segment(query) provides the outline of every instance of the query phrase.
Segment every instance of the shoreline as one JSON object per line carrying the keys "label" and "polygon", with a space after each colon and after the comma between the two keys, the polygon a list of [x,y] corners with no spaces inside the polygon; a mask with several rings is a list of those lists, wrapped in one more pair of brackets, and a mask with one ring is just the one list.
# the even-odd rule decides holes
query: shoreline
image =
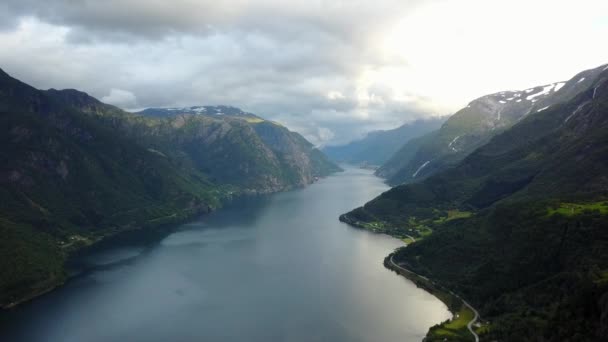
{"label": "shoreline", "polygon": [[[134,239],[140,242],[147,240],[158,241],[158,235],[164,235],[173,231],[183,224],[189,223],[221,209],[225,206],[242,199],[250,197],[263,196],[305,188],[316,183],[320,180],[340,171],[336,171],[332,174],[311,179],[309,184],[289,186],[279,190],[263,191],[251,191],[245,190],[238,193],[232,193],[221,201],[220,205],[216,207],[205,205],[198,208],[190,208],[178,211],[169,216],[150,218],[147,223],[136,227],[127,227],[123,230],[115,231],[100,230],[100,234],[89,243],[78,247],[68,246],[61,250],[65,253],[63,269],[63,277],[49,278],[37,283],[40,287],[36,288],[36,284],[32,284],[32,290],[9,303],[0,303],[0,313],[6,313],[49,293],[63,286],[81,273],[88,270],[84,269],[74,274],[68,274],[69,265],[75,258],[97,250],[103,250],[110,245]],[[168,222],[162,222],[161,219],[168,219]],[[46,284],[45,287],[38,284]]]}
{"label": "shoreline", "polygon": [[384,260],[384,266],[389,269],[411,281],[418,287],[421,288],[431,294],[444,303],[452,314],[452,319],[440,323],[428,329],[430,333],[434,327],[440,327],[447,322],[450,322],[457,318],[458,313],[461,308],[457,308],[454,304],[454,298],[461,303],[460,307],[464,306],[473,312],[474,316],[467,324],[467,329],[472,336],[475,342],[479,342],[479,335],[474,331],[473,326],[476,322],[480,321],[480,316],[477,310],[466,301],[452,291],[447,289],[442,289],[442,286],[429,278],[422,276],[395,263],[393,257],[395,253],[391,252]]}
{"label": "shoreline", "polygon": [[[447,321],[438,323],[437,325],[430,327],[427,336],[427,338],[433,329],[440,328],[447,323],[454,321],[458,316],[460,311],[463,306],[470,310],[473,314],[473,319],[467,323],[466,327],[474,341],[478,342],[479,338],[472,326],[480,321],[480,316],[477,310],[466,301],[452,291],[444,288],[439,284],[432,280],[400,266],[391,260],[395,252],[391,252],[384,260],[384,266],[411,281],[418,287],[423,289],[434,296],[441,301],[447,306],[453,317]],[[347,214],[343,214],[339,216],[339,221],[345,223],[353,228],[365,230],[374,233],[387,235],[397,239],[402,240],[400,236],[396,236],[386,231],[380,230],[372,230],[362,225],[359,221],[352,218]],[[455,299],[462,304],[458,308],[453,305]],[[416,241],[412,236],[407,236],[414,242]]]}
{"label": "shoreline", "polygon": [[6,312],[10,312],[10,310],[14,309],[35,299],[43,296],[64,285],[70,278],[66,277],[60,281],[48,286],[44,288],[41,288],[27,295],[20,299],[0,307],[0,310]]}
{"label": "shoreline", "polygon": [[[180,225],[191,222],[218,209],[208,207],[204,210],[196,211],[191,214],[187,214],[183,217],[179,217],[177,211],[172,217],[178,218],[174,221],[164,223],[157,226],[147,227],[144,225],[116,232],[106,235],[101,234],[98,238],[90,243],[71,250],[65,250],[65,259],[63,267],[64,276],[53,279],[49,278],[38,283],[50,283],[46,286],[36,288],[36,284],[32,285],[33,289],[19,298],[9,303],[4,304],[0,304],[0,311],[9,312],[19,307],[40,297],[50,293],[66,284],[72,279],[78,276],[81,272],[74,274],[68,274],[68,267],[74,257],[85,255],[93,251],[106,248],[105,244],[109,244],[116,243],[130,235],[135,236],[151,233],[155,236],[159,234],[169,233]],[[156,220],[159,218],[149,219],[149,222]]]}

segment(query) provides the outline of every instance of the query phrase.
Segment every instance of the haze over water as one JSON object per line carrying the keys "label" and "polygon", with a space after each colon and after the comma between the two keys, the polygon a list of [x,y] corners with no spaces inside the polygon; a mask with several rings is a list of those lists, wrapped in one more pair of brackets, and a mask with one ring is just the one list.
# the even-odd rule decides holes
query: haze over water
{"label": "haze over water", "polygon": [[88,257],[87,262],[97,268],[73,279],[65,286],[9,313],[0,330],[0,341],[327,341],[421,341],[430,326],[451,317],[445,305],[407,280],[384,268],[382,259],[403,242],[396,239],[352,228],[338,221],[338,216],[385,191],[389,188],[367,170],[348,169],[304,189],[241,201],[192,223],[182,225],[173,233],[153,244],[116,247]]}

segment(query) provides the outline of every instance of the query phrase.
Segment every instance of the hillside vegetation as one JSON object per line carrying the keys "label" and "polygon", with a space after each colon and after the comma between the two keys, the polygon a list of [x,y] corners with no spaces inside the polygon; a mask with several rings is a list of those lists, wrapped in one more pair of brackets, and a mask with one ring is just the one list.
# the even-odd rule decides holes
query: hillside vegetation
{"label": "hillside vegetation", "polygon": [[606,202],[608,195],[608,69],[604,67],[595,70],[597,77],[574,97],[527,116],[502,133],[495,136],[454,166],[418,182],[395,187],[365,205],[341,217],[343,221],[362,227],[402,237],[406,234],[416,237],[426,232],[423,238],[398,251],[394,257],[395,261],[419,274],[431,278],[460,294],[478,308],[483,318],[491,322],[482,332],[482,340],[529,341],[599,341],[608,331],[608,230]]}
{"label": "hillside vegetation", "polygon": [[69,253],[121,232],[152,228],[174,223],[218,208],[226,199],[243,194],[274,192],[304,185],[339,169],[303,138],[281,126],[261,119],[252,123],[238,116],[210,116],[202,114],[177,114],[161,118],[128,113],[100,102],[84,93],[74,90],[37,90],[0,71],[0,159],[0,230],[3,236],[0,246],[0,306],[9,306],[55,287],[66,279],[63,264]]}
{"label": "hillside vegetation", "polygon": [[415,182],[454,166],[478,148],[486,144],[495,136],[503,132],[527,117],[543,111],[570,100],[593,85],[600,77],[603,67],[587,70],[580,73],[567,82],[559,82],[518,91],[505,91],[484,96],[472,101],[464,108],[455,113],[436,131],[432,132],[417,140],[405,145],[386,162],[376,173],[379,176],[386,178],[391,185]]}

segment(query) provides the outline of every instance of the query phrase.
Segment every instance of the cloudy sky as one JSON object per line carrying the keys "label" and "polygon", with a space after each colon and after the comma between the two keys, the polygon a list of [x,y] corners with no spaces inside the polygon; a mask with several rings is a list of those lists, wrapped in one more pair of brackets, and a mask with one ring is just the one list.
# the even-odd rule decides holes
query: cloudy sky
{"label": "cloudy sky", "polygon": [[354,0],[264,0],[256,1],[234,0],[1,0],[0,5],[0,67],[10,74],[39,88],[77,88],[109,103],[128,109],[158,106],[210,105],[223,104],[236,106],[280,122],[301,133],[317,145],[342,143],[375,129],[391,128],[418,118],[452,113],[476,97],[501,90],[516,89],[567,79],[579,71],[608,63],[608,0],[513,0],[509,1],[477,0],[430,1]]}

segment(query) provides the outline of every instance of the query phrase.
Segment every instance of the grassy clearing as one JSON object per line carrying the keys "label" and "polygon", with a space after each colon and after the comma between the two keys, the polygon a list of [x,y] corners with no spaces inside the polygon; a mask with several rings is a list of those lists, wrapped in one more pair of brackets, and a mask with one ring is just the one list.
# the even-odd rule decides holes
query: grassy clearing
{"label": "grassy clearing", "polygon": [[382,233],[390,235],[400,239],[408,244],[421,240],[432,234],[433,230],[426,224],[433,224],[428,220],[419,220],[415,218],[409,218],[408,223],[401,225],[396,225],[381,221],[361,222],[357,222],[356,226],[377,233]]}
{"label": "grassy clearing", "polygon": [[462,305],[461,309],[459,311],[452,320],[442,326],[445,329],[452,330],[467,329],[467,324],[473,319],[474,315],[473,311],[469,309],[466,305]]}
{"label": "grassy clearing", "polygon": [[[424,289],[436,297],[448,306],[449,310],[454,314],[453,318],[445,321],[430,328],[424,341],[473,341],[474,339],[467,327],[468,322],[472,320],[474,316],[474,312],[470,309],[457,297],[431,280],[413,273],[390,267],[390,263],[387,263],[391,269],[411,280],[418,286]],[[483,329],[485,325],[478,328]]]}
{"label": "grassy clearing", "polygon": [[454,220],[472,217],[473,213],[469,211],[463,211],[455,209],[444,211],[435,208],[433,218],[421,219],[417,217],[408,217],[406,221],[400,224],[396,224],[383,221],[358,221],[354,224],[361,228],[377,233],[383,233],[400,239],[407,244],[411,244],[424,239],[433,233],[433,227]]}
{"label": "grassy clearing", "polygon": [[421,239],[428,236],[432,234],[433,230],[428,227],[424,226],[420,226],[422,227],[418,227],[417,230],[420,236],[420,240]]}
{"label": "grassy clearing", "polygon": [[440,340],[443,341],[444,339],[453,340],[471,341],[474,339],[467,327],[467,324],[473,319],[474,315],[473,311],[469,309],[466,305],[462,304],[459,310],[455,313],[453,318],[438,325],[430,329],[427,338],[430,341]]}
{"label": "grassy clearing", "polygon": [[608,270],[603,270],[594,274],[594,282],[597,284],[608,285]]}
{"label": "grassy clearing", "polygon": [[457,209],[447,210],[447,216],[442,217],[433,221],[434,223],[439,224],[453,220],[458,219],[467,218],[472,217],[473,213],[469,211],[461,211]]}
{"label": "grassy clearing", "polygon": [[360,222],[359,225],[363,228],[371,231],[378,232],[382,232],[385,230],[387,230],[387,226],[385,222],[375,221],[371,222]]}
{"label": "grassy clearing", "polygon": [[608,214],[608,201],[604,201],[602,202],[578,203],[560,203],[558,208],[553,207],[548,209],[548,216],[555,215],[556,214],[569,217],[579,215],[586,211],[597,211],[601,214],[604,215]]}
{"label": "grassy clearing", "polygon": [[405,243],[409,245],[410,244],[414,242],[415,242],[412,238],[408,237],[403,238],[401,240]]}
{"label": "grassy clearing", "polygon": [[475,332],[480,336],[489,333],[491,330],[491,326],[490,324],[487,324],[476,327],[474,327]]}

